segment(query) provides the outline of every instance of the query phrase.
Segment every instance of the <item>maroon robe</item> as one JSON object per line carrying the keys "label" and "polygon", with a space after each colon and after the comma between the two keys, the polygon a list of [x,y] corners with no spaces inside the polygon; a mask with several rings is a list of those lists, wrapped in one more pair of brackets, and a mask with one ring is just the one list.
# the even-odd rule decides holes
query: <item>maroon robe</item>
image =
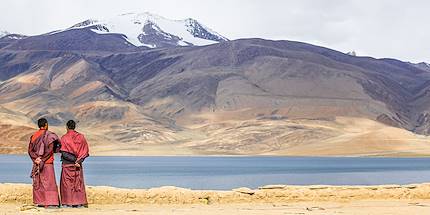
{"label": "maroon robe", "polygon": [[[49,131],[41,129],[31,137],[28,149],[28,153],[33,162],[33,166],[31,174],[31,178],[33,179],[33,203],[37,205],[44,206],[59,206],[59,198],[57,185],[55,179],[55,174],[53,165],[54,157],[54,142],[59,140],[57,135]],[[38,158],[42,159],[40,163],[36,165],[35,160]]]}
{"label": "maroon robe", "polygon": [[[60,188],[60,192],[63,205],[87,205],[87,199],[86,195],[82,163],[85,158],[89,156],[89,150],[87,142],[83,135],[73,130],[69,130],[61,139],[62,142],[61,151],[63,154],[65,152],[72,155],[73,159],[72,158],[73,162],[69,161],[67,163],[63,156],[62,172],[61,177]],[[74,163],[79,163],[81,167],[76,167]]]}

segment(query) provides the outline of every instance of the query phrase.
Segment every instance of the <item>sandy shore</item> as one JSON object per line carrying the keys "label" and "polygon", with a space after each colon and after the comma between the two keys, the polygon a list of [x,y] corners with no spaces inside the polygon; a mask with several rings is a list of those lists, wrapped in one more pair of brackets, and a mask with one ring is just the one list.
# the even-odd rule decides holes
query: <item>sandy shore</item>
{"label": "sandy shore", "polygon": [[303,202],[281,203],[262,203],[252,204],[248,203],[236,204],[193,205],[162,205],[126,204],[109,204],[105,205],[95,204],[83,209],[64,208],[58,209],[53,209],[33,208],[27,207],[22,211],[22,206],[18,204],[0,204],[0,214],[57,214],[84,215],[127,214],[157,214],[161,215],[174,214],[194,214],[198,215],[202,214],[209,215],[221,214],[226,215],[253,215],[257,214],[266,215],[283,215],[287,214],[304,215],[331,215],[335,214],[372,215],[398,215],[421,214],[430,214],[430,201],[426,200],[420,201],[392,200],[388,201],[378,200],[373,201],[332,202]]}
{"label": "sandy shore", "polygon": [[352,214],[430,214],[430,184],[368,186],[301,186],[269,185],[254,190],[246,188],[240,188],[227,191],[199,190],[192,190],[174,187],[164,187],[148,189],[126,189],[98,186],[91,186],[87,187],[89,204],[89,208],[77,209],[64,208],[58,209],[50,209],[36,208],[31,205],[31,185],[21,184],[0,184],[0,214],[52,214],[58,212],[65,214],[112,214],[120,212],[124,214],[198,214],[204,212],[208,214],[333,214],[337,213]]}

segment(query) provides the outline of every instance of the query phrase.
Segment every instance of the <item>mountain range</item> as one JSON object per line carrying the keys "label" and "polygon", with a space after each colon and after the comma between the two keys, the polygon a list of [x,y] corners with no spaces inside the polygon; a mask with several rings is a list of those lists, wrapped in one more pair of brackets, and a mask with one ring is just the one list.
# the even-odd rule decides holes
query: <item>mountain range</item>
{"label": "mountain range", "polygon": [[[147,48],[165,48],[181,46],[199,46],[212,44],[229,40],[194,19],[189,18],[184,20],[172,20],[150,13],[128,13],[105,19],[89,19],[65,29],[56,30],[45,34],[32,36],[18,42],[11,41],[5,41],[3,36],[0,43],[9,45],[7,49],[22,50],[51,50],[100,51],[124,51],[141,50]],[[4,30],[3,35],[10,34]]]}
{"label": "mountain range", "polygon": [[124,14],[108,19],[89,19],[67,28],[33,36],[8,34],[0,38],[0,127],[3,131],[0,153],[15,153],[25,151],[28,137],[34,129],[34,121],[41,117],[47,117],[53,130],[61,133],[67,119],[76,119],[81,129],[89,138],[94,151],[99,154],[272,154],[299,155],[430,155],[429,139],[426,135],[430,134],[430,67],[427,63],[414,64],[394,59],[378,59],[347,54],[331,49],[295,41],[277,41],[261,39],[246,39],[230,40],[193,19],[171,20],[149,13],[136,14]]}

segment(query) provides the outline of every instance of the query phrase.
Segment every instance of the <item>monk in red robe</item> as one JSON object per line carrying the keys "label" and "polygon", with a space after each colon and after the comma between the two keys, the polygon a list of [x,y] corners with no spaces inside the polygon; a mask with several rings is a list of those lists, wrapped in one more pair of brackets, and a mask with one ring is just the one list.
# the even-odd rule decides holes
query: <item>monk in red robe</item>
{"label": "monk in red robe", "polygon": [[75,131],[76,124],[74,120],[69,120],[66,125],[67,127],[67,132],[61,139],[62,143],[61,147],[62,161],[62,172],[61,176],[60,189],[62,204],[63,206],[78,207],[86,207],[88,203],[86,195],[83,171],[83,167],[82,163],[89,155],[89,148],[85,136]]}
{"label": "monk in red robe", "polygon": [[57,185],[55,179],[55,175],[53,163],[54,161],[54,152],[58,152],[61,147],[58,136],[54,133],[48,130],[48,122],[44,117],[38,120],[39,130],[31,136],[28,148],[28,153],[33,162],[33,167],[31,173],[31,177],[33,181],[33,203],[38,206],[50,207],[52,206],[56,207],[60,206]]}

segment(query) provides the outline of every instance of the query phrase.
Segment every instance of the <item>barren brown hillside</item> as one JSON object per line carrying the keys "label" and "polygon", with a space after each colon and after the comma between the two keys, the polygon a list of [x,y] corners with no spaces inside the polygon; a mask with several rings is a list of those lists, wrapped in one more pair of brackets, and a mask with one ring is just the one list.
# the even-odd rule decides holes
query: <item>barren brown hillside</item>
{"label": "barren brown hillside", "polygon": [[[329,49],[299,42],[252,39],[229,41],[207,46],[195,46],[145,50],[115,48],[107,50],[91,49],[80,50],[78,46],[54,48],[40,42],[45,36],[41,35],[36,38],[31,37],[14,41],[0,49],[0,99],[1,153],[23,153],[36,120],[42,116],[48,119],[52,129],[59,133],[63,132],[65,122],[69,119],[77,120],[81,131],[91,140],[93,154],[235,154],[330,155],[374,155],[405,156],[428,155],[428,138],[422,135],[429,134],[429,92],[430,74],[427,70],[398,60],[351,56]],[[61,36],[67,38],[68,32],[63,32]],[[72,35],[80,33],[77,29]],[[48,38],[60,36],[54,34]]]}

